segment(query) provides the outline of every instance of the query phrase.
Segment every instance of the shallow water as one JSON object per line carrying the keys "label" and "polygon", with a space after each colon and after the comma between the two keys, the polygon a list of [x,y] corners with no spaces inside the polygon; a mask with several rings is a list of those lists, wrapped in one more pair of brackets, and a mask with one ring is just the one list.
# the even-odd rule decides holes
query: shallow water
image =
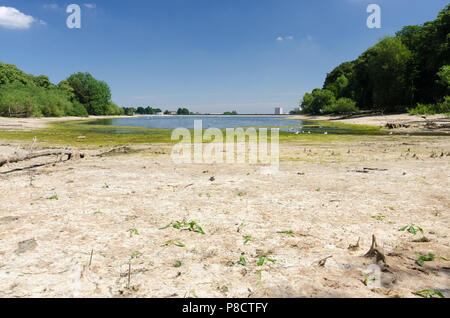
{"label": "shallow water", "polygon": [[293,120],[280,116],[172,116],[168,117],[152,116],[146,117],[137,117],[110,119],[103,119],[90,122],[88,124],[136,127],[153,128],[159,128],[170,129],[181,128],[194,129],[194,120],[202,120],[202,129],[213,128],[219,128],[219,129],[244,127],[272,127],[295,126],[299,126],[303,124],[303,122],[299,120]]}
{"label": "shallow water", "polygon": [[82,124],[89,125],[96,125],[111,126],[111,133],[116,134],[141,134],[146,133],[141,131],[124,130],[117,127],[131,127],[161,129],[170,129],[181,128],[194,129],[194,121],[201,120],[203,129],[212,128],[224,129],[229,128],[264,127],[280,127],[280,131],[297,135],[302,134],[346,134],[369,135],[384,135],[388,134],[399,135],[420,135],[433,136],[448,135],[448,133],[440,132],[415,132],[411,133],[403,132],[391,132],[387,130],[371,129],[364,126],[352,126],[341,124],[337,126],[334,124],[323,122],[319,124],[316,122],[310,121],[294,120],[284,116],[218,116],[148,116],[108,119],[103,119],[88,121]]}

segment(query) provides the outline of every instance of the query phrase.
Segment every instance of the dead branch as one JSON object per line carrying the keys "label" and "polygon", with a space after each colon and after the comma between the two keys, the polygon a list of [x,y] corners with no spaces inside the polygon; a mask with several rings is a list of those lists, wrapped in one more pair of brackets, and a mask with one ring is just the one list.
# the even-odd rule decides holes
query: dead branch
{"label": "dead branch", "polygon": [[74,153],[70,150],[64,150],[58,149],[56,150],[46,150],[38,152],[31,153],[18,155],[14,155],[6,158],[0,159],[0,167],[8,163],[15,163],[40,157],[58,155],[66,155],[69,157],[69,161]]}

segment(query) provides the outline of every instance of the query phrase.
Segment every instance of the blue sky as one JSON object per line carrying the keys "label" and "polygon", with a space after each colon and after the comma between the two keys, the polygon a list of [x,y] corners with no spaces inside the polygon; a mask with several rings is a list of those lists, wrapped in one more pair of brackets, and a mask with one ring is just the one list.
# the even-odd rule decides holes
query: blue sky
{"label": "blue sky", "polygon": [[[313,0],[309,1],[295,0],[97,0],[82,2],[76,1],[2,0],[0,6],[15,8],[29,19],[25,24],[15,28],[2,26],[0,17],[0,62],[15,64],[29,74],[47,74],[55,84],[74,72],[87,71],[110,84],[114,101],[122,106],[156,106],[166,109],[188,107],[191,111],[216,112],[236,110],[241,113],[272,113],[275,106],[281,106],[288,110],[295,108],[304,93],[322,85],[327,73],[342,62],[354,59],[384,36],[393,34],[405,25],[418,24],[434,19],[447,2],[439,0]],[[66,7],[73,2],[82,7],[82,29],[68,29]],[[366,8],[371,2],[380,5],[382,12],[382,29],[368,29]]]}

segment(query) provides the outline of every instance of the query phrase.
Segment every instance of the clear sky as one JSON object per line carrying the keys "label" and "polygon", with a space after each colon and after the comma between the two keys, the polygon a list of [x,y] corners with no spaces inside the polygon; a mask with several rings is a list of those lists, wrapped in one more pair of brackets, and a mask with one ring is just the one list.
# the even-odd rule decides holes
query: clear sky
{"label": "clear sky", "polygon": [[[322,85],[327,73],[342,62],[354,59],[385,35],[392,35],[405,25],[420,24],[433,19],[448,2],[444,0],[178,0],[94,0],[90,2],[25,0],[0,0],[0,7],[10,7],[0,11],[0,62],[15,64],[26,72],[37,75],[46,73],[55,84],[74,72],[87,71],[110,85],[114,101],[121,106],[156,106],[166,109],[186,107],[192,111],[207,112],[220,112],[236,110],[240,113],[271,113],[277,105],[289,110],[297,106],[304,93]],[[82,7],[82,29],[69,29],[66,25],[66,6],[73,2]],[[368,29],[366,8],[371,2],[381,6],[382,29]]]}

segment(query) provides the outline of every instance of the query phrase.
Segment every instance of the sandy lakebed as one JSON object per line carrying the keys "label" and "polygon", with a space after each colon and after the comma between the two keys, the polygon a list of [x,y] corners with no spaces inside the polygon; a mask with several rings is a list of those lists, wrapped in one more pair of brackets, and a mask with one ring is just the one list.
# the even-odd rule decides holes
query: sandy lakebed
{"label": "sandy lakebed", "polygon": [[[98,156],[99,149],[78,147],[85,157],[62,162],[58,157],[45,157],[2,166],[0,172],[0,297],[417,297],[413,292],[432,289],[450,298],[450,218],[450,136],[431,136],[385,135],[333,138],[324,135],[322,140],[299,139],[280,143],[280,168],[273,172],[263,165],[195,164],[174,165],[170,159],[171,146],[164,144],[127,144],[127,151]],[[0,129],[37,129],[56,119],[1,119]],[[372,281],[366,270],[378,260],[364,256],[370,247],[373,234],[386,261],[377,263],[381,266],[380,281]],[[32,141],[0,140],[0,157],[27,151]],[[354,119],[353,123],[384,125],[389,122],[412,121],[408,114]],[[171,227],[160,229],[171,223],[184,220],[198,224],[205,233]],[[400,229],[413,224],[416,234]],[[421,265],[420,254],[428,258]],[[415,116],[414,121],[426,121]]]}

